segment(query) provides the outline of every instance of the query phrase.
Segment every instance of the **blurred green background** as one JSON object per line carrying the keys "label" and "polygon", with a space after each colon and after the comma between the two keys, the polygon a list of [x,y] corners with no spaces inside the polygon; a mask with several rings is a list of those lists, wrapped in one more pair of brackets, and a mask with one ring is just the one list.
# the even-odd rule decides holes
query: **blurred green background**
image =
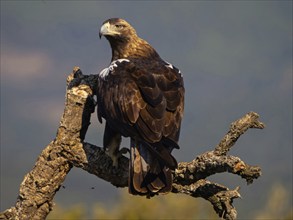
{"label": "blurred green background", "polygon": [[[290,211],[292,217],[292,1],[45,1],[1,1],[1,207],[1,211],[13,205],[16,200],[19,186],[24,176],[33,166],[39,153],[55,136],[63,112],[66,78],[74,66],[79,66],[85,74],[97,73],[109,64],[111,56],[109,44],[105,39],[98,40],[99,29],[103,21],[112,17],[121,17],[130,22],[136,29],[139,35],[153,45],[162,57],[179,68],[184,75],[186,92],[185,116],[183,121],[180,141],[181,149],[173,152],[178,161],[190,161],[198,154],[212,149],[227,131],[230,123],[250,111],[258,112],[267,126],[264,130],[251,130],[241,137],[230,153],[240,157],[249,164],[262,166],[263,175],[251,185],[247,186],[239,177],[227,174],[218,174],[210,179],[234,188],[239,185],[241,189],[242,198],[234,201],[240,219],[263,219],[290,218]],[[69,173],[64,184],[65,188],[61,188],[55,198],[56,207],[50,215],[50,219],[113,218],[171,218],[175,219],[192,218],[215,218],[211,206],[204,200],[171,195],[154,199],[135,198],[88,173],[76,168]],[[98,124],[95,113],[85,141],[102,146],[103,125]],[[125,140],[122,145],[128,145],[129,141]]]}

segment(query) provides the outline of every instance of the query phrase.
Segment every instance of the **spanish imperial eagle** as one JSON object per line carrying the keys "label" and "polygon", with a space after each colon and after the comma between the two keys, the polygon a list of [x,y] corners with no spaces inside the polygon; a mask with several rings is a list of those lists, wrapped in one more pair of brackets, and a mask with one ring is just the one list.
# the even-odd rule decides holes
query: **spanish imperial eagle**
{"label": "spanish imperial eagle", "polygon": [[129,193],[136,195],[144,195],[151,197],[158,194],[171,192],[172,186],[172,170],[177,169],[177,160],[170,154],[174,148],[179,149],[178,143],[181,121],[183,116],[184,104],[184,88],[182,75],[178,69],[173,65],[163,60],[151,45],[144,40],[138,37],[135,30],[129,23],[122,19],[118,18],[111,18],[102,24],[99,34],[100,38],[103,36],[109,41],[112,51],[112,59],[110,65],[99,73],[98,78],[98,118],[101,123],[103,117],[106,121],[103,142],[104,149],[108,155],[112,158],[114,167],[118,165],[118,158],[121,154],[119,149],[122,136],[131,138],[130,149],[129,182]]}

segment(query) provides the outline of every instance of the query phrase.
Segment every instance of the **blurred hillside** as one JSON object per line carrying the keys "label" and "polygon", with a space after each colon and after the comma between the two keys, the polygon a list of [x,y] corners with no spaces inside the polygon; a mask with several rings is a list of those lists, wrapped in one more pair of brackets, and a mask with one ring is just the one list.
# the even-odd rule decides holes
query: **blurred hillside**
{"label": "blurred hillside", "polygon": [[172,194],[164,196],[156,197],[149,199],[139,197],[131,196],[128,194],[127,190],[122,190],[119,197],[115,203],[111,205],[106,205],[103,203],[97,203],[88,208],[83,204],[77,204],[74,206],[65,209],[57,205],[55,210],[48,216],[48,219],[54,220],[55,219],[86,219],[90,218],[95,219],[213,219],[217,218],[208,202],[193,199],[184,195],[176,195]]}
{"label": "blurred hillside", "polygon": [[[64,219],[69,220],[94,219],[130,219],[134,220],[139,219],[219,219],[212,208],[210,204],[202,199],[195,199],[185,195],[169,194],[165,196],[155,197],[151,199],[147,199],[139,197],[132,196],[128,194],[127,190],[123,190],[115,203],[106,206],[104,203],[96,203],[89,207],[84,204],[78,203],[67,208],[57,205],[54,207],[52,212],[48,215],[48,220]],[[293,218],[292,205],[288,192],[282,185],[277,184],[272,187],[270,193],[266,195],[267,201],[260,210],[253,214],[251,219],[259,220],[266,219],[291,220]]]}

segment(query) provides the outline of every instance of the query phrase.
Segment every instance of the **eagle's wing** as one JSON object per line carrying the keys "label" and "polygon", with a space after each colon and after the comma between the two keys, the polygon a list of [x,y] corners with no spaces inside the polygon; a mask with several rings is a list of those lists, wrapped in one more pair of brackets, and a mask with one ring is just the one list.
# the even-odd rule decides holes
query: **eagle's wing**
{"label": "eagle's wing", "polygon": [[118,133],[127,136],[131,136],[131,155],[129,181],[129,190],[132,194],[136,194],[152,196],[156,193],[165,193],[171,191],[172,180],[172,176],[170,168],[174,169],[178,166],[175,159],[171,154],[172,148],[179,148],[177,144],[179,136],[181,120],[183,115],[184,92],[183,81],[180,71],[170,64],[162,62],[158,63],[148,62],[147,66],[139,61],[123,60],[118,60],[112,62],[109,68],[105,69],[100,73],[98,90],[98,111],[99,119],[105,118],[107,122],[105,131],[114,134]]}
{"label": "eagle's wing", "polygon": [[100,81],[99,92],[101,105],[99,107],[99,118],[103,117],[114,126],[122,126],[125,130],[121,132],[124,136],[136,136],[150,143],[154,143],[159,141],[163,138],[169,139],[176,143],[178,142],[181,121],[183,114],[184,93],[183,80],[179,70],[170,64],[158,65],[157,63],[151,64],[155,66],[145,66],[137,61],[133,62],[128,60],[118,60],[113,62],[108,69],[108,73]]}

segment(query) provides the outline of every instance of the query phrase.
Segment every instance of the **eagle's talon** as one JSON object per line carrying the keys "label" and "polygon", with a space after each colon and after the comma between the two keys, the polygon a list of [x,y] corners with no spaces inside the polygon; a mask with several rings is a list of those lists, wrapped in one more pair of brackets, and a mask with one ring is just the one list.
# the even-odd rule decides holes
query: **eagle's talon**
{"label": "eagle's talon", "polygon": [[110,151],[108,150],[110,149],[105,149],[105,154],[111,158],[112,162],[112,167],[113,165],[116,169],[118,166],[118,158],[120,157],[119,154],[116,154]]}
{"label": "eagle's talon", "polygon": [[127,148],[123,147],[122,149],[117,152],[112,152],[107,148],[105,151],[106,155],[107,155],[111,158],[112,162],[112,166],[116,168],[118,168],[118,162],[119,158],[123,156],[123,154],[131,153],[129,152],[131,151]]}

